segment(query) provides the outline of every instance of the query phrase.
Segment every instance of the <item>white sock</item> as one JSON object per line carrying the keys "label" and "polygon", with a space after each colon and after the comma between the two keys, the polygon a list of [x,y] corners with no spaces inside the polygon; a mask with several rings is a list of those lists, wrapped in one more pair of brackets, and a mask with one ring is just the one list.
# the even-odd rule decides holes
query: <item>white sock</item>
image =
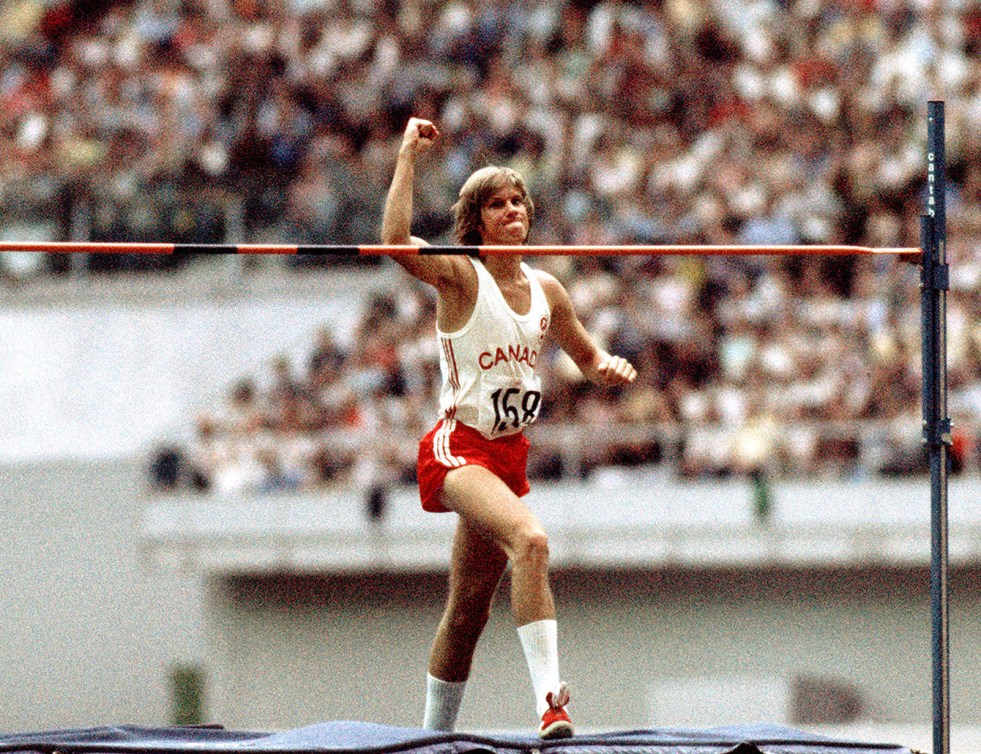
{"label": "white sock", "polygon": [[540,718],[548,708],[546,695],[557,690],[560,683],[558,664],[557,635],[557,622],[553,619],[545,619],[526,624],[517,628],[529,669],[535,696],[537,714]]}
{"label": "white sock", "polygon": [[449,682],[435,677],[427,672],[426,700],[423,727],[429,730],[452,732],[455,727],[457,716],[461,706],[467,681],[457,682]]}

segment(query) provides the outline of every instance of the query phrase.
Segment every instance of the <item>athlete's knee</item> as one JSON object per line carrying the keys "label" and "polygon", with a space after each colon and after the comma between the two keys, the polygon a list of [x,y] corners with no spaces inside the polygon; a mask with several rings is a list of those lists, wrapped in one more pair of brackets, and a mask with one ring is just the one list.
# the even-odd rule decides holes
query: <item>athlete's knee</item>
{"label": "athlete's knee", "polygon": [[514,560],[539,565],[547,565],[549,554],[549,546],[547,534],[537,520],[532,520],[519,527],[515,535],[514,548]]}

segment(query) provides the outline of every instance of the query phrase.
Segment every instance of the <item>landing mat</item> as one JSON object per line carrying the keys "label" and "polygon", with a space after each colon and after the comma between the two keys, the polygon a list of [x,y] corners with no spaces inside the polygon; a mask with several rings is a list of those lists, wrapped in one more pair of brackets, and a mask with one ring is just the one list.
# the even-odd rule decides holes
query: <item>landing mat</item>
{"label": "landing mat", "polygon": [[912,754],[911,750],[900,745],[834,739],[776,725],[760,724],[698,729],[672,728],[585,734],[559,741],[540,741],[535,735],[447,733],[353,721],[336,721],[276,732],[229,731],[218,726],[158,728],[133,726],[113,726],[0,735],[0,752],[36,752],[40,754],[229,754],[245,752],[252,754],[335,754],[359,752],[366,754],[529,754],[536,753],[565,754]]}

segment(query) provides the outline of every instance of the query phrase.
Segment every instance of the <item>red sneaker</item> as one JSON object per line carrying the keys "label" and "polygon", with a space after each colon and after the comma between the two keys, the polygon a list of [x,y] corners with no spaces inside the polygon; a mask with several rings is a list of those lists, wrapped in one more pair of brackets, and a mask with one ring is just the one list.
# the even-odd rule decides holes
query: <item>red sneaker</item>
{"label": "red sneaker", "polygon": [[571,698],[566,684],[562,683],[556,693],[549,692],[545,697],[549,707],[543,715],[539,731],[540,739],[559,739],[572,737],[574,733],[574,727],[565,709]]}

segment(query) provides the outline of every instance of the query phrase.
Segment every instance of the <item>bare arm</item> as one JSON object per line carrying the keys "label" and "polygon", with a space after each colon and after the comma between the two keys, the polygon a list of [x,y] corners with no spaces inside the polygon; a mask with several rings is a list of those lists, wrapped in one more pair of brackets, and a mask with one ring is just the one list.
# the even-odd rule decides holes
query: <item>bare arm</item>
{"label": "bare arm", "polygon": [[[424,240],[410,235],[412,214],[415,167],[417,157],[430,149],[439,135],[435,125],[423,119],[410,118],[403,136],[393,177],[385,203],[381,232],[382,244],[428,246]],[[425,256],[393,256],[394,260],[410,274],[423,282],[433,285],[439,290],[451,285],[467,272],[460,263],[467,260],[443,255]]]}
{"label": "bare arm", "polygon": [[588,380],[601,384],[625,384],[634,382],[637,375],[635,368],[624,358],[610,354],[598,346],[582,324],[575,312],[570,298],[564,287],[552,276],[538,271],[539,277],[552,311],[550,331],[556,342],[569,356]]}

